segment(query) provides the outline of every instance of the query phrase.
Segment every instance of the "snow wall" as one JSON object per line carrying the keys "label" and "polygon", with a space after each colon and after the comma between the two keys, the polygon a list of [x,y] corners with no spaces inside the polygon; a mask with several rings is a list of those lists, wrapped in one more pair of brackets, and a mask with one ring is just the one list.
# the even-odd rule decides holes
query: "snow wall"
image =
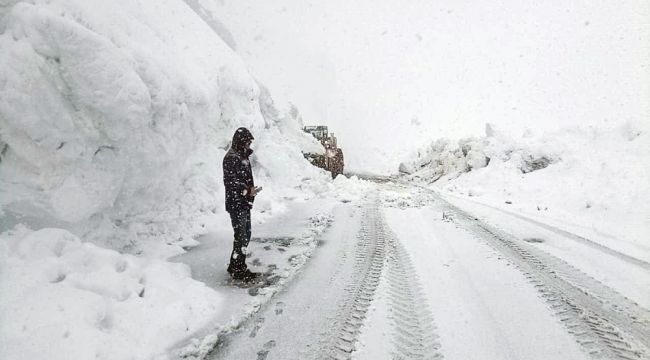
{"label": "snow wall", "polygon": [[323,179],[326,175],[303,159],[301,150],[318,151],[320,145],[301,131],[301,120],[296,108],[277,109],[266,89],[258,85],[239,58],[206,21],[184,2],[179,0],[143,1],[34,0],[21,2],[0,0],[0,232],[22,223],[33,229],[53,227],[66,229],[85,240],[115,249],[139,253],[145,240],[182,245],[192,243],[195,235],[204,232],[209,219],[224,211],[221,161],[234,131],[239,126],[247,126],[255,136],[253,160],[257,181],[266,188],[256,203],[257,214],[270,214],[283,208],[283,201],[301,195],[310,179]]}

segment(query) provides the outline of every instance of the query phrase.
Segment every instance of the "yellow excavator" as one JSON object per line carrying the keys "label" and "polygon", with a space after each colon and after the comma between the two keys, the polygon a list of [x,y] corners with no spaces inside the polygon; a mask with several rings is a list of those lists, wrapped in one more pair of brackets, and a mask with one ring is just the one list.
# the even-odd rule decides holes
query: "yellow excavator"
{"label": "yellow excavator", "polygon": [[337,140],[333,133],[328,133],[328,126],[305,126],[302,130],[310,134],[320,141],[325,150],[325,154],[319,154],[307,153],[303,155],[314,165],[331,172],[333,179],[339,174],[342,174],[344,169],[344,159],[342,149],[338,148],[337,144]]}

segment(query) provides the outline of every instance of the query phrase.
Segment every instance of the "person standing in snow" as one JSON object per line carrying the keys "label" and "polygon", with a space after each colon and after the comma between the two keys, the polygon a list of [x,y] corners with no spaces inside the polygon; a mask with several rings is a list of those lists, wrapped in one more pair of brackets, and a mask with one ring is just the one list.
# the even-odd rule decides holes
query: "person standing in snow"
{"label": "person standing in snow", "polygon": [[245,251],[251,237],[251,210],[256,195],[260,192],[262,187],[255,187],[249,157],[253,151],[249,148],[254,137],[248,129],[241,127],[235,131],[230,148],[223,160],[223,177],[225,189],[225,200],[226,210],[230,215],[234,236],[233,250],[231,254],[227,272],[235,279],[247,281],[253,280],[258,274],[252,272],[247,268]]}

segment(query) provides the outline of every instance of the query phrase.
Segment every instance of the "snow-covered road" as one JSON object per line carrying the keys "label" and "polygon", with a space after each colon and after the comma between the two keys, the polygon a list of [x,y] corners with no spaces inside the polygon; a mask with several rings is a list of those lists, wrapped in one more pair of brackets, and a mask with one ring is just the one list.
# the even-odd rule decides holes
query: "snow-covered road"
{"label": "snow-covered road", "polygon": [[[608,283],[607,271],[594,269],[593,262],[582,258],[570,246],[557,253],[546,242],[560,244],[569,235],[550,231],[545,223],[536,224],[543,236],[530,229],[522,236],[514,221],[487,216],[498,211],[483,211],[480,218],[466,211],[478,209],[458,201],[452,204],[432,191],[411,185],[389,181],[372,185],[365,200],[317,208],[331,212],[331,225],[321,234],[306,264],[271,296],[234,328],[221,332],[216,346],[207,356],[211,359],[321,359],[325,358],[382,359],[649,359],[650,316],[644,296],[650,276],[643,260],[631,254],[617,257],[618,251],[602,245],[591,246],[579,243],[610,258],[604,260],[613,269],[624,269],[635,277],[615,287]],[[304,217],[309,215],[308,203],[298,212]],[[230,301],[245,301],[241,294]],[[529,242],[531,238],[546,239],[542,242]],[[594,255],[585,251],[585,258]]]}

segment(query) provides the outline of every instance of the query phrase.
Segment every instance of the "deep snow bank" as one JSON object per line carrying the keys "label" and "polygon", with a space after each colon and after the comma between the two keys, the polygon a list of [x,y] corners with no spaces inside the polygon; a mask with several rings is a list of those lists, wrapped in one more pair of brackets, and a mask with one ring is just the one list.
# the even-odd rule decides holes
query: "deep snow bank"
{"label": "deep snow bank", "polygon": [[191,279],[189,269],[186,265],[156,260],[147,260],[101,248],[89,243],[84,243],[77,237],[65,230],[49,228],[33,231],[20,227],[0,237],[0,272],[6,280],[0,282],[0,353],[3,359],[147,359],[156,354],[164,354],[169,344],[175,339],[181,338],[209,324],[221,306],[222,297],[202,283]]}
{"label": "deep snow bank", "polygon": [[488,125],[484,137],[463,139],[456,142],[441,138],[418,152],[412,161],[402,164],[400,169],[409,179],[426,182],[442,190],[472,197],[478,201],[533,213],[579,225],[632,242],[647,246],[650,233],[650,204],[646,201],[650,185],[650,128],[645,124],[627,124],[610,129],[601,129],[592,127],[572,128],[545,134],[535,134],[529,131],[518,137],[513,136]]}
{"label": "deep snow bank", "polygon": [[[256,136],[258,178],[265,187],[264,196],[260,196],[258,210],[267,213],[282,206],[283,196],[277,190],[297,186],[303,179],[321,176],[300,155],[300,146],[314,146],[314,142],[299,131],[300,119],[296,112],[276,110],[268,93],[258,86],[238,57],[194,11],[181,0],[147,1],[34,1],[0,3],[0,201],[3,230],[21,222],[35,229],[47,226],[68,229],[83,239],[116,249],[153,251],[143,240],[154,239],[156,243],[189,243],[215,213],[222,212],[221,160],[235,128],[247,125]],[[177,251],[170,248],[164,255]]]}
{"label": "deep snow bank", "polygon": [[194,243],[193,237],[228,217],[224,210],[221,162],[235,128],[246,125],[255,135],[253,163],[257,183],[265,188],[256,201],[254,220],[260,221],[285,210],[287,200],[310,198],[335,186],[326,174],[308,164],[299,151],[323,151],[319,143],[300,130],[302,120],[296,108],[275,106],[268,91],[256,83],[238,57],[217,34],[228,34],[218,23],[205,24],[209,14],[197,15],[196,1],[192,9],[182,0],[143,1],[33,0],[23,2],[0,0],[0,234],[0,358],[120,359],[165,357],[170,347],[208,325],[222,309],[221,294],[192,279],[187,266],[161,260]]}

